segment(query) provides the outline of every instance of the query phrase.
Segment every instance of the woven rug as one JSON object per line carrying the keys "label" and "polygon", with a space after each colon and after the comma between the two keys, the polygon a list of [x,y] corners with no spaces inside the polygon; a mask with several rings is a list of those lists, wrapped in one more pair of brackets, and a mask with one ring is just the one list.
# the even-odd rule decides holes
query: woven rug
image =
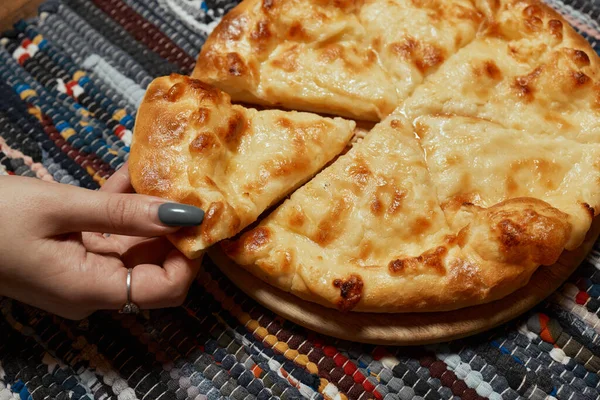
{"label": "woven rug", "polygon": [[[537,309],[511,323],[476,337],[432,346],[401,348],[362,345],[321,336],[280,318],[242,294],[207,260],[183,307],[153,311],[141,317],[101,311],[81,322],[68,321],[7,299],[0,299],[0,399],[220,399],[459,399],[600,399],[600,244],[567,282]],[[136,110],[151,79],[171,72],[190,73],[203,42],[222,16],[237,3],[232,0],[65,0],[42,4],[37,18],[16,23],[14,30],[3,34],[0,44],[0,174],[21,175],[96,189],[127,160]],[[600,52],[600,1],[548,1]]]}

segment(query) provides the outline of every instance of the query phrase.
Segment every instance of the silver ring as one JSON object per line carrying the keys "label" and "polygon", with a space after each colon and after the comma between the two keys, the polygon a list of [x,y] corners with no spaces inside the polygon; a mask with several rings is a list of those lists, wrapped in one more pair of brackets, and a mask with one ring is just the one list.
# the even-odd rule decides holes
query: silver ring
{"label": "silver ring", "polygon": [[140,311],[139,307],[131,301],[131,290],[132,272],[133,268],[129,268],[128,271],[126,280],[127,298],[127,302],[120,311],[120,313],[125,314],[138,314]]}

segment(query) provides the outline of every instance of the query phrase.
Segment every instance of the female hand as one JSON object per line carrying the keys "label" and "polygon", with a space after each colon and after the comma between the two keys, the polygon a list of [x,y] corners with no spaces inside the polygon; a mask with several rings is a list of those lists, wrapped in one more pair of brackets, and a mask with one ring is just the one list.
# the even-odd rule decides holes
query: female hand
{"label": "female hand", "polygon": [[[201,262],[188,260],[167,241],[164,235],[175,232],[180,226],[198,225],[202,221],[203,211],[195,207],[167,202],[162,199],[123,192],[131,192],[126,164],[110,178],[99,192],[64,185],[44,182],[30,178],[0,177],[0,296],[6,296],[70,319],[82,319],[98,309],[121,309],[127,300],[126,283],[128,268],[135,268],[132,273],[131,300],[142,309],[169,307],[182,304]],[[102,233],[115,234],[107,237]]]}

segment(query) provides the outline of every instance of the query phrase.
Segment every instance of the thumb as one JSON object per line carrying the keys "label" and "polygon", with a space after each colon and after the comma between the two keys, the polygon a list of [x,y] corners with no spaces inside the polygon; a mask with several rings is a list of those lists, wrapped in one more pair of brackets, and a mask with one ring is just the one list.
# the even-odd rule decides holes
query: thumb
{"label": "thumb", "polygon": [[[59,205],[50,210],[49,216],[51,220],[47,226],[52,230],[51,234],[58,234],[78,232],[95,232],[148,237],[165,235],[176,231],[179,227],[200,225],[204,217],[204,212],[199,208],[189,205],[167,202],[163,199],[136,194],[124,194],[93,191],[70,187],[66,187],[60,197]],[[56,189],[63,185],[55,185]]]}

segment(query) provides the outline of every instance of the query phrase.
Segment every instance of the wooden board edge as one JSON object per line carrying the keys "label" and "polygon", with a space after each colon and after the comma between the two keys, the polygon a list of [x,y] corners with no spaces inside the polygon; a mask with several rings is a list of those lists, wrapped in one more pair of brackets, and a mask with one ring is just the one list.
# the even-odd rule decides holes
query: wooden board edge
{"label": "wooden board edge", "polygon": [[600,218],[596,218],[583,244],[575,250],[563,252],[558,262],[551,266],[541,267],[535,272],[527,285],[502,299],[489,303],[447,312],[383,314],[354,312],[343,313],[302,299],[267,284],[230,260],[216,246],[209,250],[208,254],[211,259],[231,281],[245,293],[263,306],[277,314],[297,324],[322,334],[346,340],[382,345],[422,345],[457,339],[483,332],[508,322],[528,311],[548,297],[559,288],[578,267],[593,247],[600,233]]}

